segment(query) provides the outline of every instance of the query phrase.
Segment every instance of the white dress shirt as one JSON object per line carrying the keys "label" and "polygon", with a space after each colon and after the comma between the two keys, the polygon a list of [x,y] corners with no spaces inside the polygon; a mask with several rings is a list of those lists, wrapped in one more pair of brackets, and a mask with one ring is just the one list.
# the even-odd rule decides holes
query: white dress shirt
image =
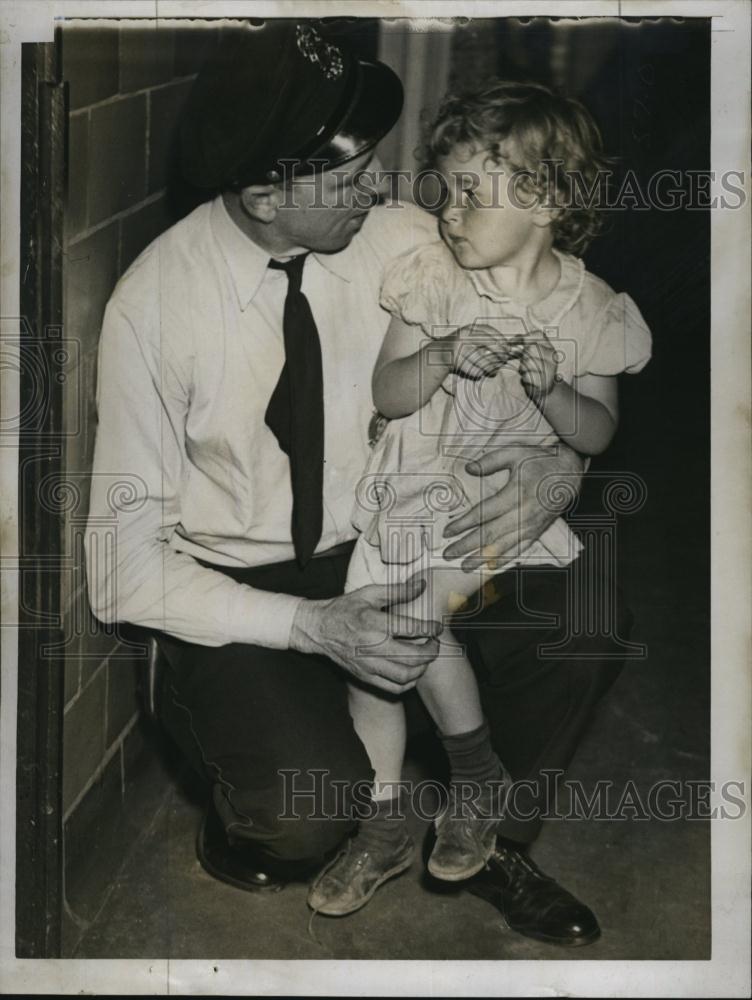
{"label": "white dress shirt", "polygon": [[[97,397],[99,420],[95,450],[87,540],[89,590],[93,611],[103,622],[127,621],[210,646],[238,641],[285,649],[299,598],[256,590],[197,563],[193,557],[222,566],[251,567],[295,558],[291,537],[292,494],[288,459],[263,417],[284,363],[282,319],[288,279],[283,272],[268,269],[269,256],[235,226],[220,197],[200,207],[153,242],[121,278],[107,306],[100,340]],[[348,247],[336,254],[311,254],[305,263],[302,287],[316,320],[322,347],[325,406],[324,518],[318,553],[355,537],[351,519],[355,488],[368,456],[367,429],[372,412],[371,375],[390,317],[377,303],[385,264],[409,248],[436,238],[436,221],[410,204],[375,207]]]}

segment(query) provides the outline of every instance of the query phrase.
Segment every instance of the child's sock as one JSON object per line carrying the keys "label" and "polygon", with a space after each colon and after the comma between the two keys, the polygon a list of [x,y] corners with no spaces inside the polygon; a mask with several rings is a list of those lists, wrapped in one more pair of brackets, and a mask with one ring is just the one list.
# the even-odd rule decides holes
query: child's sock
{"label": "child's sock", "polygon": [[357,836],[360,845],[377,850],[388,850],[399,844],[406,834],[406,816],[400,795],[393,798],[387,798],[376,800],[374,804],[376,808],[374,815],[361,821]]}
{"label": "child's sock", "polygon": [[439,734],[443,746],[448,756],[452,783],[459,784],[472,782],[481,785],[488,781],[500,780],[503,776],[503,770],[500,760],[491,747],[489,724],[485,721],[475,730],[450,736]]}

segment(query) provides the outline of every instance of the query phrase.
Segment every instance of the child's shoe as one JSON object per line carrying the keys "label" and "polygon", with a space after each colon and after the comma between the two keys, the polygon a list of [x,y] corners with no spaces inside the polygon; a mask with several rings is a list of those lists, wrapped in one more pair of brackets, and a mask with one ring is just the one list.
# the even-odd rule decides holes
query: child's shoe
{"label": "child's shoe", "polygon": [[345,845],[335,857],[320,873],[311,885],[308,896],[308,905],[314,912],[330,916],[342,916],[355,912],[366,904],[383,883],[407,870],[412,863],[415,851],[413,842],[407,831],[402,831],[394,844],[373,842],[365,843],[363,837],[356,836],[346,841]]}
{"label": "child's shoe", "polygon": [[506,772],[500,781],[484,783],[479,794],[469,801],[459,796],[457,786],[451,785],[447,809],[435,821],[436,841],[428,863],[428,871],[436,878],[448,881],[459,881],[469,878],[482,870],[494,851],[497,831],[510,780]]}

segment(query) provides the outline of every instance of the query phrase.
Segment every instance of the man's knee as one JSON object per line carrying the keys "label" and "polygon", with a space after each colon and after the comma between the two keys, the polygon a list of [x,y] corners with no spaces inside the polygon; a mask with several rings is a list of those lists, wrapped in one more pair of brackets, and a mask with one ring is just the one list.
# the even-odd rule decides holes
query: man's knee
{"label": "man's knee", "polygon": [[356,820],[350,819],[332,819],[318,820],[302,819],[279,820],[274,838],[265,844],[265,850],[272,859],[286,862],[322,859],[327,853],[335,849],[344,838],[354,829]]}
{"label": "man's knee", "polygon": [[318,772],[296,772],[282,776],[282,786],[276,798],[276,805],[254,810],[253,817],[257,831],[265,831],[264,850],[272,857],[279,860],[292,861],[320,858],[339,844],[357,824],[357,806],[370,800],[371,778],[366,774],[344,778],[327,777]]}
{"label": "man's knee", "polygon": [[358,741],[361,752],[352,754],[350,759],[337,768],[279,769],[274,781],[262,791],[234,792],[232,797],[235,804],[236,815],[247,817],[247,821],[234,827],[233,832],[251,839],[273,858],[286,861],[307,860],[321,857],[334,848],[356,825],[358,813],[370,800],[373,772],[365,750]]}

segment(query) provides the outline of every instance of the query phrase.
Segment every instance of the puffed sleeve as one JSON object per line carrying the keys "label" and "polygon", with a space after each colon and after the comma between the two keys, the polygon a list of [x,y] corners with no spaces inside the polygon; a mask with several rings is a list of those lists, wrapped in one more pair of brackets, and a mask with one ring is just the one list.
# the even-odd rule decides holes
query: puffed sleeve
{"label": "puffed sleeve", "polygon": [[583,363],[579,374],[589,374],[609,376],[624,372],[637,373],[646,365],[651,356],[652,339],[650,331],[634,301],[625,293],[618,293],[612,297],[601,314],[592,332],[592,350],[584,352]]}
{"label": "puffed sleeve", "polygon": [[466,291],[462,274],[444,243],[434,242],[409,251],[390,262],[386,268],[380,296],[380,305],[394,316],[411,325],[420,326],[428,337],[441,337],[448,333],[450,324],[459,325],[458,305]]}

